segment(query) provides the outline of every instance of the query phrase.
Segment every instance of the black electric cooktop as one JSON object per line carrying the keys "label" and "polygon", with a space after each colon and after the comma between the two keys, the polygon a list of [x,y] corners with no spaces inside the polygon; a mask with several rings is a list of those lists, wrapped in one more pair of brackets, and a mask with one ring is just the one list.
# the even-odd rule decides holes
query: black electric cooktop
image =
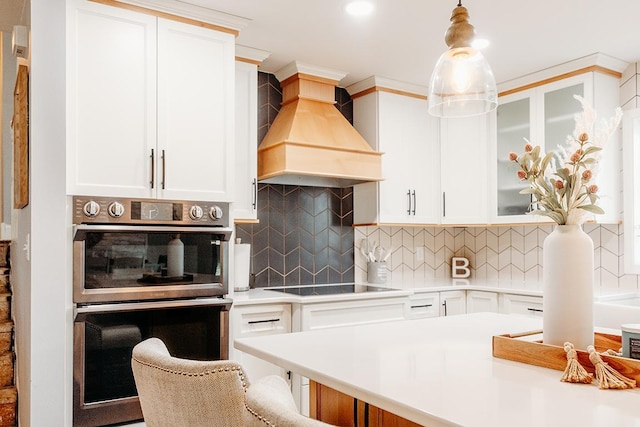
{"label": "black electric cooktop", "polygon": [[389,291],[393,289],[388,288],[368,285],[344,284],[336,284],[334,285],[319,285],[313,286],[309,285],[299,286],[289,286],[281,288],[264,288],[267,290],[303,296],[325,295],[342,294],[347,294],[373,292]]}

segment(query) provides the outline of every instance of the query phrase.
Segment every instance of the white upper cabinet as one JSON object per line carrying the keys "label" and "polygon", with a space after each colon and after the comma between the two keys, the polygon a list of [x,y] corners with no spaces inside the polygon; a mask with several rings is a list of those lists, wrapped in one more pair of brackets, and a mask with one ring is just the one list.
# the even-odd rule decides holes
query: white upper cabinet
{"label": "white upper cabinet", "polygon": [[623,163],[624,171],[624,219],[623,223],[624,229],[624,273],[629,274],[640,274],[640,109],[632,109],[624,112],[623,125],[623,149],[625,154]]}
{"label": "white upper cabinet", "polygon": [[434,224],[438,222],[437,192],[439,187],[438,138],[437,120],[428,114],[426,100],[418,97],[386,91],[377,90],[365,95],[354,97],[354,126],[375,150],[383,152],[382,161],[382,175],[384,180],[378,183],[367,183],[354,186],[354,224],[386,223],[391,224]]}
{"label": "white upper cabinet", "polygon": [[257,220],[257,87],[257,64],[236,61],[236,103],[235,107],[236,115],[235,156],[235,182],[236,188],[233,206],[235,220]]}
{"label": "white upper cabinet", "polygon": [[233,161],[234,111],[234,35],[185,24],[127,10],[85,1],[69,1],[67,13],[67,194],[230,201],[232,193],[231,165]]}
{"label": "white upper cabinet", "polygon": [[90,2],[68,2],[67,42],[67,194],[107,195],[133,197],[150,197],[156,193],[151,187],[152,177],[151,151],[156,148],[156,18]]}
{"label": "white upper cabinet", "polygon": [[441,119],[440,127],[441,131],[440,143],[441,159],[441,196],[440,205],[441,224],[486,224],[488,220],[488,212],[487,207],[488,199],[487,188],[488,180],[487,161],[488,157],[487,150],[489,143],[491,119],[493,113],[461,118]]}
{"label": "white upper cabinet", "polygon": [[159,182],[158,195],[163,198],[226,201],[233,201],[233,179],[232,168],[234,156],[235,53],[234,36],[230,34],[168,20],[158,19],[158,147],[160,164],[157,169]]}
{"label": "white upper cabinet", "polygon": [[[524,154],[525,137],[534,146],[539,145],[547,152],[552,150],[557,152],[559,145],[564,146],[568,136],[573,134],[575,126],[575,115],[582,112],[581,104],[575,99],[574,95],[581,96],[594,107],[598,115],[598,120],[607,119],[613,116],[619,97],[619,82],[617,77],[607,74],[591,71],[500,97],[497,112],[496,126],[497,130],[495,142],[491,148],[492,165],[491,188],[490,219],[492,223],[549,222],[547,217],[526,215],[531,199],[529,195],[521,195],[518,191],[527,187],[527,183],[519,181],[516,176],[518,165],[508,160],[508,155],[511,150],[519,155]],[[620,198],[621,182],[621,166],[620,137],[617,132],[609,141],[603,151],[597,181],[601,198],[599,204],[605,211],[604,215],[594,216],[598,222],[616,222],[620,220],[622,211]]]}

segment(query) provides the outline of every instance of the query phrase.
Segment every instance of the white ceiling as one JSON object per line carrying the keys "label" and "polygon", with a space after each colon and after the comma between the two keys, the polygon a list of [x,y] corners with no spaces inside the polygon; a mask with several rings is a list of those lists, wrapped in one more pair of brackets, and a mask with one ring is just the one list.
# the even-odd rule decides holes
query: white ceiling
{"label": "white ceiling", "polygon": [[[248,25],[240,31],[236,43],[272,53],[261,66],[262,71],[274,72],[294,60],[347,73],[340,85],[346,86],[374,75],[426,87],[438,57],[446,48],[443,38],[457,0],[374,0],[376,9],[373,15],[357,19],[343,13],[344,0],[161,0],[194,4],[249,19]],[[484,52],[499,83],[594,53],[602,53],[629,62],[640,61],[640,0],[491,0],[464,0],[463,5],[469,9],[471,23],[475,26],[477,35],[491,40],[491,44]],[[24,6],[28,15],[29,0],[0,0],[0,30],[10,32],[13,24],[25,23]]]}
{"label": "white ceiling", "polygon": [[12,29],[14,25],[27,25],[28,16],[29,10],[28,11],[29,0],[0,0],[0,31],[11,33]]}
{"label": "white ceiling", "polygon": [[[376,9],[373,15],[358,20],[343,13],[344,0],[181,0],[190,3],[250,19],[250,23],[238,35],[237,44],[272,52],[260,69],[272,73],[294,60],[347,73],[340,85],[346,86],[373,75],[425,86],[439,56],[446,48],[444,37],[456,0],[374,0]],[[602,53],[629,62],[640,61],[640,1],[633,0],[466,0],[462,4],[469,9],[471,23],[475,26],[477,35],[491,40],[491,44],[484,52],[499,83],[594,53]]]}

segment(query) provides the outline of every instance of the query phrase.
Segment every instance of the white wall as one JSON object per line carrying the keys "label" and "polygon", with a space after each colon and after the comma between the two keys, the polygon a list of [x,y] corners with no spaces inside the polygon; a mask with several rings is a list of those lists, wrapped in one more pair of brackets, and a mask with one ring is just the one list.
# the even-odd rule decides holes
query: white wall
{"label": "white wall", "polygon": [[[27,207],[14,213],[12,221],[12,283],[14,294],[14,314],[16,325],[17,382],[19,397],[19,423],[21,427],[38,426],[70,426],[72,406],[71,393],[72,310],[70,291],[70,227],[67,218],[65,185],[65,0],[31,0],[30,137],[30,200]],[[30,235],[30,260],[23,249],[27,242]]]}
{"label": "white wall", "polygon": [[[2,80],[0,84],[2,88],[2,164],[1,168],[2,172],[2,223],[11,223],[11,212],[12,200],[11,196],[12,182],[12,158],[11,129],[10,124],[13,114],[13,94],[14,84],[16,77],[17,63],[16,59],[11,52],[11,34],[4,32],[0,35],[2,39],[2,68],[1,72]],[[3,239],[8,237],[1,236]]]}

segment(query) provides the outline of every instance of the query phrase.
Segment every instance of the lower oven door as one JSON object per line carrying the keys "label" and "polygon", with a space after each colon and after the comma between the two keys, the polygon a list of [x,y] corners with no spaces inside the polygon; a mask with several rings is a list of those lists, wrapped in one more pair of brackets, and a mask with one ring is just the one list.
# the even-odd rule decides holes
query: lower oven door
{"label": "lower oven door", "polygon": [[78,308],[74,324],[74,411],[73,416],[74,426],[101,426],[143,419],[131,367],[132,348],[141,341],[150,337],[157,337],[165,342],[170,353],[176,357],[200,360],[219,360],[228,358],[228,312],[232,300],[217,298],[204,298],[189,300],[94,305]]}

